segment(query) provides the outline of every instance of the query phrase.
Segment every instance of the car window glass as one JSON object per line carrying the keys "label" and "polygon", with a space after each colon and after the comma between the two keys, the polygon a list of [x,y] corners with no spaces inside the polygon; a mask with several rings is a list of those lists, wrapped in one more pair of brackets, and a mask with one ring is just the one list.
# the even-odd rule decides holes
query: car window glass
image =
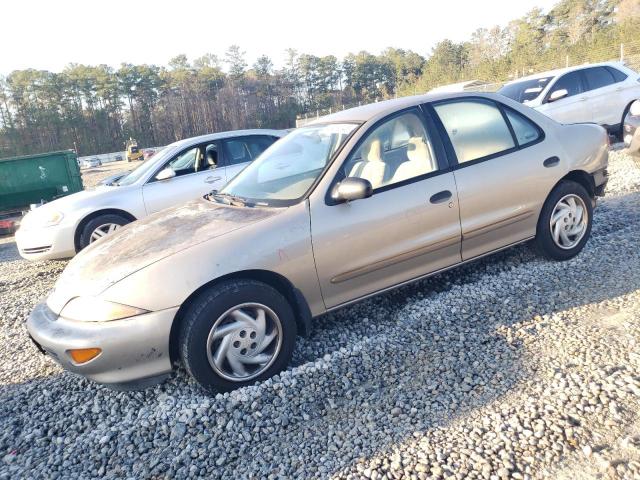
{"label": "car window glass", "polygon": [[378,126],[366,136],[364,140],[342,167],[344,176],[362,178],[369,181],[374,189],[420,176],[437,170],[437,165],[433,152],[432,144],[421,119],[416,112],[410,112],[395,117]]}
{"label": "car window glass", "polygon": [[199,147],[195,147],[181,153],[168,162],[164,167],[171,167],[175,172],[177,177],[178,176],[184,175],[196,172],[200,151]]}
{"label": "car window glass", "polygon": [[518,143],[520,146],[528,144],[539,139],[541,134],[538,128],[526,117],[510,109],[506,109],[506,114],[514,132]]}
{"label": "car window glass", "polygon": [[611,73],[614,78],[616,83],[621,82],[627,79],[627,75],[616,68],[608,66],[607,65],[606,69]]}
{"label": "car window glass", "polygon": [[226,143],[226,151],[227,155],[226,160],[227,165],[234,165],[247,162],[254,160],[273,143],[274,143],[275,139],[265,136],[253,136],[227,140]]}
{"label": "car window glass", "polygon": [[583,70],[584,72],[588,88],[588,90],[592,90],[604,87],[610,85],[614,83],[614,79],[612,75],[608,70],[603,67],[594,67]]}
{"label": "car window glass", "polygon": [[218,164],[218,149],[216,144],[214,143],[205,146],[205,153],[203,157],[203,161],[200,170],[208,170],[215,169]]}
{"label": "car window glass", "polygon": [[254,136],[256,137],[251,137],[246,140],[249,151],[253,160],[254,160],[264,151],[273,144],[276,139],[272,137],[262,136]]}
{"label": "car window glass", "polygon": [[515,147],[514,141],[502,114],[495,104],[479,100],[466,100],[439,104],[434,107],[451,141],[459,163],[464,163],[511,149]]}
{"label": "car window glass", "polygon": [[567,97],[568,97],[582,93],[582,87],[580,75],[580,72],[577,71],[566,74],[559,78],[557,82],[551,87],[550,93],[560,90],[565,89],[568,93]]}

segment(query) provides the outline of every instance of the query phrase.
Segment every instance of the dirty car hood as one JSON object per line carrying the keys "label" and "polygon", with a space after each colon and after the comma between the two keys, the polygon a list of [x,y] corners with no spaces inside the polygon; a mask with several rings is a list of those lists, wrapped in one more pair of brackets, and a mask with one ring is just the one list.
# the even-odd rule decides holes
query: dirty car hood
{"label": "dirty car hood", "polygon": [[185,249],[278,214],[283,209],[269,208],[247,208],[222,205],[200,199],[178,207],[164,210],[120,229],[83,250],[69,263],[56,284],[55,290],[49,299],[49,304],[54,310],[61,309],[68,300],[76,296],[97,295],[110,286],[129,275],[151,264]]}

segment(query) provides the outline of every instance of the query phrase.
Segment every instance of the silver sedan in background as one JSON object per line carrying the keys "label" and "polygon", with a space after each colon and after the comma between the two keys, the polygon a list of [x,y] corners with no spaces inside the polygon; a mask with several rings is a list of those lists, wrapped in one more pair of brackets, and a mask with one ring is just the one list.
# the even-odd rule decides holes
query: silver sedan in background
{"label": "silver sedan in background", "polygon": [[65,368],[102,383],[136,386],[152,383],[169,374],[179,362],[208,391],[226,391],[271,377],[288,365],[298,335],[307,333],[314,317],[387,290],[529,240],[549,259],[566,260],[579,254],[590,236],[596,195],[602,195],[607,180],[608,140],[605,129],[594,124],[563,125],[502,95],[457,93],[419,96],[382,102],[336,113],[294,131],[268,149],[220,191],[179,207],[161,211],[123,228],[81,252],[69,263],[46,302],[37,306],[26,323],[33,340]]}
{"label": "silver sedan in background", "polygon": [[127,175],[91,190],[79,192],[45,204],[28,213],[21,222],[20,228],[16,233],[16,241],[20,255],[29,260],[57,259],[71,257],[94,241],[112,233],[120,227],[157,211],[189,201],[215,189],[219,189],[275,141],[285,135],[287,131],[275,130],[245,130],[219,133],[185,139],[169,145]]}

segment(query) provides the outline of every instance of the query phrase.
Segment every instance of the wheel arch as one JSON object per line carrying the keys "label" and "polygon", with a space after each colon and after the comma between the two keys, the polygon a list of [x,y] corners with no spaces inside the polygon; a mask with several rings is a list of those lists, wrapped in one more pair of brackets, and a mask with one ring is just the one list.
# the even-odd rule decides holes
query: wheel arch
{"label": "wheel arch", "polygon": [[170,357],[172,364],[178,361],[178,333],[186,311],[195,299],[204,291],[224,281],[236,279],[260,281],[274,288],[285,297],[293,309],[298,335],[305,337],[310,333],[312,315],[304,295],[283,275],[267,270],[257,269],[253,270],[245,270],[232,273],[216,278],[206,283],[191,293],[187,299],[182,303],[177,312],[171,327],[169,342]]}
{"label": "wheel arch", "polygon": [[116,208],[104,208],[90,213],[82,218],[75,230],[74,237],[74,246],[77,254],[80,250],[80,238],[82,231],[87,223],[92,220],[102,215],[110,214],[114,214],[122,216],[126,218],[132,222],[138,220],[135,216],[128,212],[124,210]]}
{"label": "wheel arch", "polygon": [[546,196],[538,214],[538,219],[536,225],[536,235],[540,227],[540,221],[544,205],[551,194],[562,182],[568,181],[572,181],[584,187],[588,194],[594,200],[596,196],[596,191],[595,182],[592,175],[583,170],[572,170],[565,175],[555,183]]}

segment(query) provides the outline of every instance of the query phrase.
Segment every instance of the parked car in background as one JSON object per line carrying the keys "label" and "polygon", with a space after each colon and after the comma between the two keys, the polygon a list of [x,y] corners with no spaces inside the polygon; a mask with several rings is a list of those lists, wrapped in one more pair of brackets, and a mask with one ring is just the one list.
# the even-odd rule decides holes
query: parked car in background
{"label": "parked car in background", "polygon": [[604,62],[560,69],[536,74],[508,83],[500,89],[499,93],[534,108],[561,123],[593,122],[603,126],[612,134],[620,135],[622,124],[631,104],[640,97],[640,76],[620,62]]}
{"label": "parked car in background", "polygon": [[94,158],[85,159],[81,160],[80,164],[81,168],[92,168],[97,167],[102,165],[101,161],[96,157],[92,157]]}
{"label": "parked car in background", "polygon": [[631,106],[625,118],[623,129],[623,139],[625,146],[630,154],[636,157],[640,156],[640,100],[636,100]]}
{"label": "parked car in background", "polygon": [[137,219],[166,208],[180,204],[221,187],[274,142],[286,133],[278,130],[246,130],[219,133],[186,139],[170,145],[152,158],[117,181],[90,191],[85,191],[46,204],[31,211],[23,218],[20,228],[16,233],[16,241],[20,255],[29,260],[53,259],[71,257],[94,241]]}
{"label": "parked car in background", "polygon": [[561,125],[538,112],[500,95],[456,93],[410,97],[363,106],[321,118],[288,134],[235,177],[222,190],[179,207],[163,211],[123,228],[77,255],[66,267],[49,298],[32,312],[26,325],[33,339],[67,369],[103,383],[137,385],[153,383],[169,373],[179,361],[203,387],[212,391],[229,390],[271,377],[287,366],[298,334],[308,332],[312,317],[531,239],[542,253],[553,260],[566,260],[580,253],[590,235],[595,197],[602,194],[607,180],[608,139],[605,129],[593,124]]}
{"label": "parked car in background", "polygon": [[146,148],[148,149],[144,149],[143,152],[144,160],[147,160],[155,155],[156,151],[156,149],[150,148]]}

